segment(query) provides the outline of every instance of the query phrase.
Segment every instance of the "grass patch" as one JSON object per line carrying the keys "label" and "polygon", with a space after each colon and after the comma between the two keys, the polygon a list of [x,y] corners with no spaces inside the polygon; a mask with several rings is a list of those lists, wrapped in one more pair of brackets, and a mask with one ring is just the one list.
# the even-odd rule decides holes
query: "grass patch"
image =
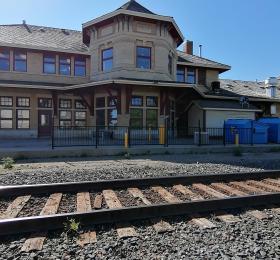
{"label": "grass patch", "polygon": [[2,158],[1,162],[2,164],[4,169],[12,169],[14,165],[15,162],[13,158],[9,157],[4,157],[6,158]]}
{"label": "grass patch", "polygon": [[239,157],[243,156],[243,152],[241,147],[235,147],[233,150],[233,155]]}

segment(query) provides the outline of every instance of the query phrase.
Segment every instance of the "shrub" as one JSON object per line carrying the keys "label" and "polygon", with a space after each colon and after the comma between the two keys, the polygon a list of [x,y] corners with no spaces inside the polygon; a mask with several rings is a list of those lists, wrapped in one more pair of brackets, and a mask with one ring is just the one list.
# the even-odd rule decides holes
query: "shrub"
{"label": "shrub", "polygon": [[11,169],[13,168],[13,164],[15,163],[14,159],[10,157],[5,157],[4,159],[3,157],[1,161],[4,169]]}
{"label": "shrub", "polygon": [[78,222],[74,219],[72,219],[68,220],[65,224],[64,222],[64,227],[66,235],[74,236],[78,234],[78,231],[80,226],[80,222]]}
{"label": "shrub", "polygon": [[125,159],[130,159],[131,157],[130,153],[125,153],[124,155]]}
{"label": "shrub", "polygon": [[235,147],[233,151],[233,155],[236,156],[243,156],[243,152],[241,148],[239,147]]}

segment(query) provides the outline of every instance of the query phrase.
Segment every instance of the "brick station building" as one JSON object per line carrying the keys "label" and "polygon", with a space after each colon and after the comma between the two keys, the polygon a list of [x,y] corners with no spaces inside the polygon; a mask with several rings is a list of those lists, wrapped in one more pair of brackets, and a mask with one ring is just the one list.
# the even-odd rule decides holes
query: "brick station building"
{"label": "brick station building", "polygon": [[[0,25],[0,138],[35,138],[51,135],[53,126],[69,127],[102,126],[130,126],[134,128],[157,127],[164,125],[174,129],[195,126],[200,122],[205,127],[221,127],[224,120],[228,118],[254,118],[258,115],[278,115],[279,92],[277,86],[277,79],[267,82],[248,82],[225,80],[219,80],[219,74],[232,69],[228,66],[193,54],[193,42],[185,41],[181,31],[173,18],[153,13],[135,1],[129,1],[118,9],[88,22],[82,25],[82,31],[46,27],[27,24],[24,20],[22,24]],[[250,105],[244,106],[239,102],[242,97],[248,97]],[[176,50],[183,43],[183,51]]]}

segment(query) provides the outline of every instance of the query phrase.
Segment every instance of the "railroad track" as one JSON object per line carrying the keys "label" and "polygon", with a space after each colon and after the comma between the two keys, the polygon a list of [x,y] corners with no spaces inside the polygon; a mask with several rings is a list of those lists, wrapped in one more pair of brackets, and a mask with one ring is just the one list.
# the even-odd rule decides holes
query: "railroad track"
{"label": "railroad track", "polygon": [[[172,230],[172,226],[162,218],[180,215],[188,215],[192,223],[202,228],[212,228],[216,225],[204,215],[213,214],[221,222],[232,223],[240,221],[239,217],[228,212],[232,209],[245,209],[249,215],[259,220],[269,219],[268,214],[255,208],[263,205],[267,208],[272,208],[275,212],[280,214],[280,208],[276,205],[280,204],[280,171],[270,171],[241,173],[181,176],[154,178],[132,179],[114,180],[91,182],[51,184],[11,186],[0,186],[0,236],[27,233],[33,234],[23,245],[22,251],[40,250],[49,231],[63,228],[65,223],[73,218],[84,226],[115,223],[119,238],[137,236],[137,231],[128,223],[132,221],[148,219],[156,232],[164,232]],[[96,234],[95,229],[80,235],[78,242],[81,246],[96,241]]]}

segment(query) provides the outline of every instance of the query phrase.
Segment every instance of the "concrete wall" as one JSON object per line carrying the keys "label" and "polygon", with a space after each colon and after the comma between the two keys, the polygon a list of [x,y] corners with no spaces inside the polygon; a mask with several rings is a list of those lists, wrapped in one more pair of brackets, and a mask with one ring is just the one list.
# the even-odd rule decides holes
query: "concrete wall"
{"label": "concrete wall", "polygon": [[[166,26],[160,22],[155,23],[134,20],[134,17],[119,17],[110,24],[102,27],[92,29],[91,34],[90,52],[92,57],[91,62],[91,79],[95,80],[110,79],[121,77],[155,80],[175,80],[177,55],[176,50],[176,43],[169,33]],[[146,46],[152,48],[151,61],[151,70],[145,70],[136,68],[136,46]],[[113,47],[113,67],[112,71],[106,73],[102,71],[102,61],[101,56],[102,50]],[[172,55],[173,59],[173,70],[172,74],[169,74],[168,69],[168,55]]]}
{"label": "concrete wall", "polygon": [[224,121],[226,121],[228,119],[255,119],[255,112],[231,111],[206,111],[206,127],[211,128],[222,128],[224,125]]}
{"label": "concrete wall", "polygon": [[90,58],[87,58],[86,63],[86,76],[84,77],[74,76],[74,55],[69,54],[71,57],[71,76],[65,76],[59,75],[59,54],[56,54],[56,74],[43,74],[43,52],[28,50],[27,53],[27,72],[19,72],[13,71],[13,65],[14,49],[10,49],[10,71],[0,71],[0,79],[5,80],[12,80],[42,82],[57,83],[74,84],[78,84],[85,83],[89,81],[90,67]]}
{"label": "concrete wall", "polygon": [[188,114],[188,127],[198,127],[199,125],[199,120],[200,122],[201,128],[203,125],[203,110],[194,105],[189,109]]}

